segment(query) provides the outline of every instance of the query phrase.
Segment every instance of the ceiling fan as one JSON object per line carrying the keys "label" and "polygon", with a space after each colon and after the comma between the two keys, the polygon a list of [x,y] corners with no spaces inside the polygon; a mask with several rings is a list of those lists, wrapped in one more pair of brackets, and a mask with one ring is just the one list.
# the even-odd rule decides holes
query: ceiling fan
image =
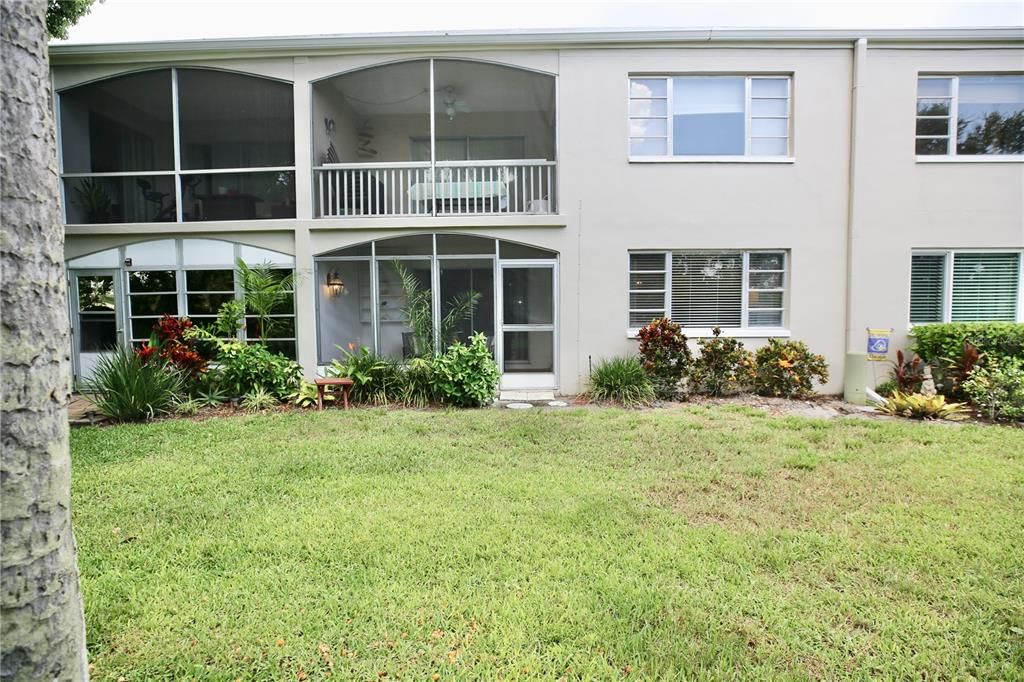
{"label": "ceiling fan", "polygon": [[466,102],[456,97],[455,90],[453,86],[448,86],[443,89],[443,101],[445,113],[450,121],[454,120],[455,115],[460,112],[465,113],[473,111]]}

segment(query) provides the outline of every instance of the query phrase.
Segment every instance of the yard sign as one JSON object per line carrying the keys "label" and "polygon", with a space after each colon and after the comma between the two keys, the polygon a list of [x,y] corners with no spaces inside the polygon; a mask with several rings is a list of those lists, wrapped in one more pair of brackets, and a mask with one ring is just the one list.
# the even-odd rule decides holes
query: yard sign
{"label": "yard sign", "polygon": [[870,361],[888,361],[889,346],[892,329],[880,329],[868,328],[867,356]]}

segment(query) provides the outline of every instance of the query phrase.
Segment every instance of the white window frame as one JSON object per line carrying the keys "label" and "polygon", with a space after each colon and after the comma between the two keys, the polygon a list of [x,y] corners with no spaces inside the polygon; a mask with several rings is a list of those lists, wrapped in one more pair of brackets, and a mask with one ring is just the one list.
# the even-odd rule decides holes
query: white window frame
{"label": "white window frame", "polygon": [[[183,177],[191,175],[231,174],[251,174],[270,172],[292,172],[293,184],[297,183],[296,174],[297,165],[236,168],[182,169],[181,164],[178,68],[174,66],[151,69],[156,72],[169,67],[171,73],[171,86],[173,157],[174,166],[173,170],[149,171],[91,172],[65,173],[64,166],[61,107],[61,93],[92,83],[83,83],[63,89],[55,95],[55,116],[62,217],[64,225],[92,227],[99,225],[170,225],[245,222],[255,220],[263,221],[276,219],[270,218],[219,220],[213,221],[183,220],[182,187]],[[176,215],[174,221],[147,221],[131,223],[67,223],[66,179],[117,177],[148,177],[168,176],[173,177]],[[181,68],[223,72],[281,83],[289,86],[294,94],[294,83],[283,79],[264,76],[260,74],[201,67],[183,67]],[[139,72],[118,73],[100,80],[108,80]],[[296,133],[292,130],[293,142]]]}
{"label": "white window frame", "polygon": [[[914,140],[915,161],[922,163],[933,163],[956,162],[961,163],[1024,162],[1024,154],[994,154],[962,155],[957,153],[960,77],[981,76],[1014,76],[1019,74],[1013,73],[953,74],[923,74],[919,73],[915,85]],[[916,125],[918,120],[943,117],[923,117],[918,114],[918,103],[923,99],[949,99],[949,105],[947,135],[918,135]],[[938,96],[920,95],[917,88],[922,80],[951,80],[950,94],[946,96]],[[916,144],[918,139],[948,139],[946,154],[934,154],[924,155],[916,153]]]}
{"label": "white window frame", "polygon": [[943,268],[944,278],[942,296],[943,303],[942,318],[939,322],[922,322],[914,323],[909,321],[910,313],[910,284],[912,276],[912,267],[908,270],[907,291],[907,311],[908,329],[912,329],[917,326],[925,326],[931,324],[943,324],[953,322],[952,317],[954,274],[954,266],[956,255],[972,253],[980,254],[1015,253],[1019,256],[1017,291],[1017,310],[1015,323],[1024,323],[1024,249],[1005,248],[1001,249],[912,249],[912,256],[944,256]]}
{"label": "white window frame", "polygon": [[[741,310],[741,327],[720,327],[722,337],[761,338],[787,338],[792,335],[788,327],[789,315],[789,286],[791,261],[789,249],[720,249],[742,254],[741,285],[742,289]],[[674,253],[690,253],[714,249],[640,249],[628,251],[626,256],[627,296],[627,338],[637,338],[640,328],[629,324],[633,312],[652,312],[671,317],[672,259]],[[765,292],[781,291],[783,295],[782,318],[783,325],[779,327],[749,326],[749,295],[751,291],[749,284],[749,268],[750,256],[756,254],[781,254],[783,258],[783,285],[781,289],[753,289]],[[664,310],[630,308],[628,294],[637,292],[656,293],[658,290],[632,290],[633,275],[641,273],[650,274],[662,271],[634,271],[631,267],[631,256],[636,255],[652,255],[663,254],[665,258],[665,271]],[[684,327],[683,332],[690,338],[713,337],[713,327]],[[768,270],[758,270],[757,272],[776,272]],[[772,308],[765,311],[777,310]]]}
{"label": "white window frame", "polygon": [[[626,154],[630,163],[791,163],[795,162],[793,150],[793,73],[738,74],[734,73],[643,74],[636,73],[628,76],[626,82],[627,105],[626,110]],[[673,80],[680,78],[706,78],[710,77],[744,78],[744,155],[672,155],[673,143]],[[752,118],[787,119],[787,152],[783,155],[754,155],[750,153],[752,134]],[[631,150],[631,121],[635,118],[664,118],[666,122],[666,155],[632,155]],[[651,99],[632,97],[632,80],[654,80],[663,79],[666,84],[666,96],[653,99],[666,99],[666,113],[664,117],[658,116],[636,117],[631,115],[629,103],[636,99]],[[752,80],[769,80],[786,79],[787,93],[785,97],[752,97]],[[752,102],[756,99],[785,99],[787,103],[786,116],[752,116]],[[656,139],[662,136],[651,136],[644,139]],[[755,139],[767,139],[759,136]]]}

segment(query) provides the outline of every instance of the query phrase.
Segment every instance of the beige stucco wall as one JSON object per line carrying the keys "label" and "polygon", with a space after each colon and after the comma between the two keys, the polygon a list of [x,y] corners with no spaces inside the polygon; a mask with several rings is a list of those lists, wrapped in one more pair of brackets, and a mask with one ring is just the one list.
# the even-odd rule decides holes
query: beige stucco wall
{"label": "beige stucco wall", "polygon": [[914,50],[868,49],[860,95],[863,114],[857,138],[857,171],[852,230],[849,345],[852,352],[864,352],[867,327],[894,329],[894,347],[908,346],[911,249],[917,248],[1019,248],[1024,246],[1024,161],[1001,161],[991,157],[976,157],[977,161],[917,162],[914,147],[917,74],[922,73],[951,74],[1024,71],[1024,50]]}
{"label": "beige stucco wall", "polygon": [[[588,361],[634,351],[636,342],[627,337],[627,254],[630,249],[788,249],[791,255],[787,321],[792,335],[828,357],[833,377],[824,391],[841,391],[846,352],[862,348],[864,326],[906,327],[911,247],[1021,247],[1024,243],[1024,163],[920,164],[913,158],[914,102],[917,71],[1024,71],[1024,50],[868,50],[860,96],[855,195],[850,205],[850,169],[853,45],[807,48],[690,46],[676,49],[604,48],[552,50],[479,50],[221,60],[201,59],[174,64],[234,69],[294,81],[297,220],[190,224],[157,234],[151,225],[68,227],[68,258],[142,238],[206,234],[295,254],[300,277],[297,299],[299,358],[309,374],[316,368],[314,255],[342,247],[406,232],[457,231],[533,244],[559,252],[558,389],[569,394],[585,388]],[[331,103],[313,99],[313,81],[377,63],[431,56],[483,59],[551,73],[558,77],[558,144],[559,216],[313,220],[311,187],[314,150],[323,147],[322,113]],[[627,156],[627,80],[630,73],[784,73],[793,75],[793,161],[788,163],[629,163]],[[139,64],[57,67],[54,78],[56,88],[138,68]],[[854,217],[849,319],[847,313],[847,216]]]}
{"label": "beige stucco wall", "polygon": [[[586,361],[634,351],[635,342],[627,338],[627,252],[631,249],[733,249],[778,248],[791,250],[789,324],[792,335],[828,357],[835,377],[825,390],[839,390],[843,352],[844,257],[851,60],[850,50],[757,50],[689,49],[617,52],[596,50],[568,53],[561,59],[560,164],[563,208],[576,214],[569,222],[579,223],[580,273],[566,273],[562,285],[580,289],[580,336],[574,353],[581,359],[576,385],[585,380]],[[630,163],[627,158],[627,79],[630,73],[694,73],[793,73],[793,163]]]}

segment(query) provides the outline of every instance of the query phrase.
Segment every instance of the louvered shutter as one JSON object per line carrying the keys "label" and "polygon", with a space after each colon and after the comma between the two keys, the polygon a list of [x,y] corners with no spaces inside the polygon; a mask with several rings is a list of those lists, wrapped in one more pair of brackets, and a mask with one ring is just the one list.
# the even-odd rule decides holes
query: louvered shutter
{"label": "louvered shutter", "polygon": [[1020,275],[1021,253],[964,253],[955,253],[953,268],[952,321],[1015,321],[1017,316]]}
{"label": "louvered shutter", "polygon": [[637,328],[649,324],[653,319],[663,317],[665,313],[666,259],[665,253],[632,253],[630,257],[629,288],[629,328]]}
{"label": "louvered shutter", "polygon": [[742,323],[743,271],[743,258],[741,252],[725,252],[704,251],[700,252],[673,252],[672,257],[671,316],[674,321],[685,327],[740,327]]}
{"label": "louvered shutter", "polygon": [[945,254],[912,255],[910,303],[910,323],[924,323],[941,322],[943,318],[945,283]]}

